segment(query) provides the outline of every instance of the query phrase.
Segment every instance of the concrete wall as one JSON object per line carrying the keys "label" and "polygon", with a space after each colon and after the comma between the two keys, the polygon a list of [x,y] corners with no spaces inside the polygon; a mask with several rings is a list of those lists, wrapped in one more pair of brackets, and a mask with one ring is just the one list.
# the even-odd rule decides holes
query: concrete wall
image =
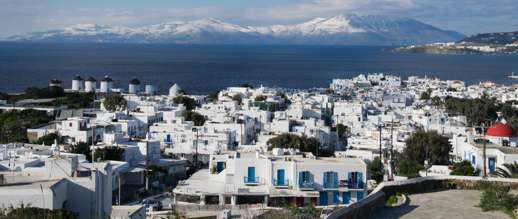
{"label": "concrete wall", "polygon": [[[365,198],[358,202],[354,203],[347,207],[342,208],[335,211],[326,217],[328,219],[336,219],[340,218],[353,219],[361,219],[370,218],[378,209],[383,207],[387,197],[390,197],[398,192],[411,194],[448,189],[453,185],[466,189],[476,189],[476,183],[485,179],[478,177],[456,176],[430,176],[400,181],[384,182],[377,187]],[[510,185],[513,187],[518,187],[518,179],[496,178],[487,178],[485,181],[498,182]]]}

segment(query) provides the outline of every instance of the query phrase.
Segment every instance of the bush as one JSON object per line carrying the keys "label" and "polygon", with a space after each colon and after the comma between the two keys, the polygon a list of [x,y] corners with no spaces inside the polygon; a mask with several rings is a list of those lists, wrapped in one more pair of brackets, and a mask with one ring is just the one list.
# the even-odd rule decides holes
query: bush
{"label": "bush", "polygon": [[193,121],[195,126],[201,126],[205,123],[206,119],[204,116],[196,112],[191,111],[187,111],[186,113],[185,111],[184,117],[186,121]]}
{"label": "bush", "polygon": [[176,104],[183,104],[186,108],[189,111],[195,109],[197,105],[196,101],[194,99],[187,96],[182,95],[174,98],[173,101]]}
{"label": "bush", "polygon": [[483,192],[480,200],[479,207],[484,211],[501,211],[509,215],[514,218],[515,218],[513,211],[518,205],[518,197],[509,193],[511,187],[501,185],[497,183],[488,183],[480,186],[483,190]]}
{"label": "bush", "polygon": [[240,94],[235,94],[232,98],[233,101],[235,101],[240,105],[242,102],[242,98]]}
{"label": "bush", "polygon": [[94,153],[94,157],[96,161],[98,160],[105,161],[109,160],[116,161],[122,161],[123,159],[123,157],[124,149],[119,147],[111,146],[107,146],[109,147],[100,148],[96,149]]}
{"label": "bush", "polygon": [[303,136],[297,136],[299,135],[285,133],[272,138],[267,141],[268,146],[269,144],[269,149],[276,148],[293,148],[298,149],[303,152],[310,152],[317,156],[317,148],[318,150],[318,156],[328,157],[333,155],[333,151],[327,151],[321,148],[321,144],[316,138]]}
{"label": "bush", "polygon": [[473,176],[475,176],[479,175],[480,170],[474,168],[469,161],[465,160],[464,161],[457,163],[454,164],[451,171],[450,175]]}
{"label": "bush", "polygon": [[[36,142],[38,144],[42,144],[48,146],[54,144],[55,140],[58,139],[58,136],[56,133],[52,133],[45,135],[39,138]],[[58,143],[62,143],[59,140],[58,141]]]}
{"label": "bush", "polygon": [[380,159],[381,158],[377,157],[372,160],[372,161],[368,163],[368,171],[372,179],[379,183],[379,182],[383,181],[383,176],[384,176],[383,172],[383,168],[381,164],[380,166]]}
{"label": "bush", "polygon": [[44,124],[49,122],[51,118],[47,114],[45,111],[41,111],[35,110],[29,109],[31,110],[16,111],[12,111],[0,113],[0,143],[23,142],[28,142],[27,133],[27,129],[39,125]]}
{"label": "bush", "polygon": [[19,208],[12,208],[5,210],[0,209],[0,219],[28,219],[39,218],[60,219],[73,219],[77,218],[77,214],[63,209],[53,209],[53,210],[34,207],[25,207],[23,206]]}
{"label": "bush", "polygon": [[103,105],[105,109],[111,112],[118,111],[122,111],[126,109],[127,107],[127,102],[121,95],[117,94],[113,94],[106,97],[103,102]]}
{"label": "bush", "polygon": [[75,145],[72,145],[70,151],[72,153],[81,154],[85,155],[86,159],[91,162],[92,160],[91,155],[91,151],[90,147],[87,143],[81,142],[80,142]]}

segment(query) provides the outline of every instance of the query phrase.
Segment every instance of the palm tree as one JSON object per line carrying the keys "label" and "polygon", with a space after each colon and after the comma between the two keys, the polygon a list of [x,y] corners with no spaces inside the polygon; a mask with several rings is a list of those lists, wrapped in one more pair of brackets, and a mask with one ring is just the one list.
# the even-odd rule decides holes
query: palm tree
{"label": "palm tree", "polygon": [[515,161],[513,164],[509,163],[503,164],[503,167],[498,167],[494,173],[492,174],[495,176],[505,178],[518,178],[518,163]]}

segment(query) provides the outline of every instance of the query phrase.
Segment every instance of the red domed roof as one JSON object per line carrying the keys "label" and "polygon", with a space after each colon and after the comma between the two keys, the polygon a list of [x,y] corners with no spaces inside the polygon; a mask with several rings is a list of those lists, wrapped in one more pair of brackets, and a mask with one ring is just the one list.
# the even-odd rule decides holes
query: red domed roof
{"label": "red domed roof", "polygon": [[487,130],[487,135],[491,136],[502,137],[511,137],[515,135],[513,129],[507,125],[502,123],[496,123]]}

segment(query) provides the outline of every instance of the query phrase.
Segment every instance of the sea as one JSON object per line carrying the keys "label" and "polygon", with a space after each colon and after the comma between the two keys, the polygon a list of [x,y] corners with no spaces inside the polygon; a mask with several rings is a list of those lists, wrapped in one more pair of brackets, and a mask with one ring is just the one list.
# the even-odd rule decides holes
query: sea
{"label": "sea", "polygon": [[518,55],[452,55],[406,54],[392,52],[390,47],[360,46],[343,46],[231,45],[187,45],[153,44],[115,44],[93,43],[82,44],[66,43],[0,43],[0,92],[19,92],[30,86],[43,87],[48,85],[49,79],[62,79],[64,88],[69,88],[73,77],[77,74],[85,78],[91,76],[99,80],[108,74],[115,82],[115,87],[127,88],[128,81],[136,77],[144,84],[156,85],[160,93],[165,93],[175,83],[188,92],[194,94],[208,94],[226,87],[247,83],[256,86],[263,86],[290,88],[301,88],[328,87],[333,78],[350,78],[360,74],[375,73],[379,72],[398,75],[404,78],[414,75],[462,80],[469,84],[477,83],[488,80],[508,85],[517,82],[506,77],[514,71],[518,73]]}

